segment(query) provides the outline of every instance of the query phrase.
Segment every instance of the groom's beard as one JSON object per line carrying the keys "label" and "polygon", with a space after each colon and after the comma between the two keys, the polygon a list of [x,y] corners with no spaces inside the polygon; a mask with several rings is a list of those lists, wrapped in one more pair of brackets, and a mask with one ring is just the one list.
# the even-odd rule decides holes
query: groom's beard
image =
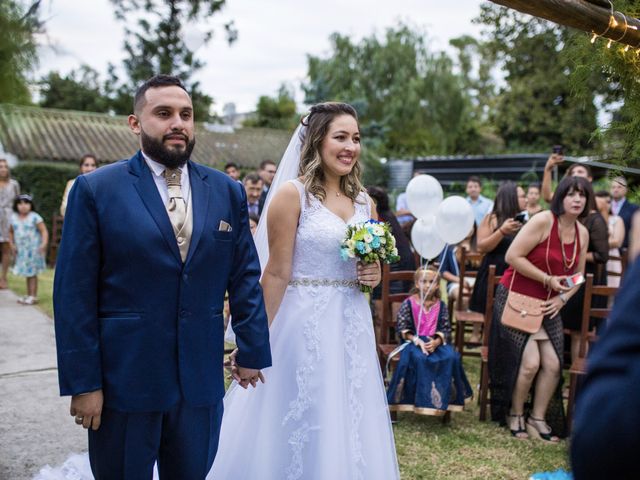
{"label": "groom's beard", "polygon": [[141,128],[141,143],[143,152],[154,160],[168,168],[174,169],[183,166],[190,157],[195,144],[195,137],[189,141],[186,135],[184,136],[186,143],[185,149],[170,149],[165,146],[164,142],[167,137],[177,135],[174,133],[164,136],[159,140],[147,135]]}

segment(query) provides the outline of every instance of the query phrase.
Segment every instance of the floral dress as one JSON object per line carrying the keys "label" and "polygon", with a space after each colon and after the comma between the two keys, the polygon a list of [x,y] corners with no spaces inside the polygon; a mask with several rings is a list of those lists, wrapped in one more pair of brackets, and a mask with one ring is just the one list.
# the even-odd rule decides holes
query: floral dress
{"label": "floral dress", "polygon": [[13,204],[14,200],[20,193],[20,187],[17,181],[10,179],[8,183],[4,187],[0,187],[0,243],[9,242],[9,228],[13,211]]}
{"label": "floral dress", "polygon": [[11,224],[14,234],[14,241],[17,248],[17,254],[15,264],[12,271],[15,275],[27,277],[35,276],[45,269],[45,261],[43,255],[39,253],[39,248],[42,242],[42,238],[37,225],[44,221],[39,214],[34,212],[29,212],[26,217],[21,218],[17,213],[13,213],[11,219]]}

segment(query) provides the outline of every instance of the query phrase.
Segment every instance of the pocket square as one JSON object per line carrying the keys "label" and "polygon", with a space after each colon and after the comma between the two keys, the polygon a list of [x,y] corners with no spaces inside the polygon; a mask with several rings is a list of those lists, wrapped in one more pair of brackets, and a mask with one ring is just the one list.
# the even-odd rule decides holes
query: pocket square
{"label": "pocket square", "polygon": [[219,226],[218,231],[231,232],[232,230],[232,228],[230,224],[222,220],[221,220],[219,224]]}

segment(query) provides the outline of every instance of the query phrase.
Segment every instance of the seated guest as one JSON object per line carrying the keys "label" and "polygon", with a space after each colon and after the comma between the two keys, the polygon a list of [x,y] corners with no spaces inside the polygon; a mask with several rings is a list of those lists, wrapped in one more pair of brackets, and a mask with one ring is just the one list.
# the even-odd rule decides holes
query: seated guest
{"label": "seated guest", "polygon": [[[447,292],[448,298],[452,298],[457,301],[461,298],[460,293],[460,267],[462,248],[469,252],[476,252],[476,228],[475,223],[467,237],[456,245],[447,245],[439,257],[440,266],[440,273],[442,277],[447,283]],[[466,295],[471,294],[476,277],[465,278],[463,290]],[[474,271],[478,269],[479,265],[474,265],[467,261],[465,267],[465,271]],[[457,310],[466,310],[468,305],[459,306]],[[477,331],[476,335],[480,334]]]}
{"label": "seated guest", "polygon": [[245,176],[243,180],[243,184],[247,195],[248,213],[259,217],[260,213],[260,197],[262,193],[262,181],[257,173],[250,173]]}
{"label": "seated guest", "polygon": [[233,179],[239,182],[240,176],[240,170],[237,164],[233,163],[234,162],[229,162],[224,166],[224,170],[227,175]]}
{"label": "seated guest", "polygon": [[460,356],[449,343],[451,339],[451,326],[447,306],[440,298],[439,284],[440,278],[434,270],[418,269],[415,273],[415,284],[414,293],[403,302],[398,313],[397,331],[401,338],[408,342],[401,353],[401,357],[387,391],[387,395],[390,411],[412,411],[419,414],[440,415],[447,411],[461,411],[466,400],[472,396],[472,391],[462,366]]}
{"label": "seated guest", "polygon": [[[588,231],[579,221],[588,215],[592,192],[590,184],[585,178],[565,176],[556,189],[549,211],[539,213],[523,226],[506,253],[506,261],[510,264],[496,290],[489,345],[490,400],[492,420],[508,425],[512,435],[520,440],[532,437],[555,443],[566,431],[560,384],[563,354],[563,331],[560,310],[581,287],[569,288],[566,283],[567,276],[579,272],[584,274],[588,242]],[[540,300],[543,319],[539,329],[532,334],[504,325],[501,320],[510,290]],[[532,406],[525,421],[525,405]],[[532,401],[528,401],[533,385]]]}

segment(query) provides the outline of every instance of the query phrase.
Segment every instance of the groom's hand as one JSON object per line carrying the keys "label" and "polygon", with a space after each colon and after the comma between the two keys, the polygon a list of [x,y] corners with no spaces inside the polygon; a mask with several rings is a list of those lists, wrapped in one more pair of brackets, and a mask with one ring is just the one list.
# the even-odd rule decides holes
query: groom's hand
{"label": "groom's hand", "polygon": [[239,349],[235,349],[230,355],[231,369],[231,373],[234,380],[243,388],[247,389],[250,383],[255,389],[258,381],[265,383],[264,377],[261,371],[256,369],[251,369],[242,367],[237,364],[236,357]]}
{"label": "groom's hand", "polygon": [[98,430],[101,422],[101,415],[103,404],[103,394],[101,389],[84,394],[76,395],[72,396],[70,408],[70,415],[75,417],[76,424],[81,425],[86,429],[91,428],[94,430]]}

